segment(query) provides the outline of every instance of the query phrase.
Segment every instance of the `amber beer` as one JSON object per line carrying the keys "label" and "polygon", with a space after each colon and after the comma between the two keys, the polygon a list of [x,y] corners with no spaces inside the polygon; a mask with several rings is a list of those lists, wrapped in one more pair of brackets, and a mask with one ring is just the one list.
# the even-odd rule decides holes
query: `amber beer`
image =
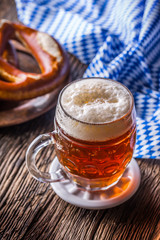
{"label": "amber beer", "polygon": [[132,95],[128,89],[121,84],[111,80],[101,79],[99,78],[95,79],[85,79],[71,83],[61,92],[56,111],[55,124],[56,136],[56,143],[55,147],[57,156],[63,168],[72,178],[76,183],[89,189],[106,189],[116,183],[122,175],[125,169],[132,158],[136,137],[136,124],[134,103]]}

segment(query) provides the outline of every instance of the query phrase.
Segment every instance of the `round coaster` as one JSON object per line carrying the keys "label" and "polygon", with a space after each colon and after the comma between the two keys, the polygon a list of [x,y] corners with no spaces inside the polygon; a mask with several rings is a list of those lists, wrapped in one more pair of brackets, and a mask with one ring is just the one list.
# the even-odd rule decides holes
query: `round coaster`
{"label": "round coaster", "polygon": [[[66,181],[62,182],[51,183],[51,186],[57,195],[65,201],[76,206],[87,209],[105,209],[114,207],[121,204],[129,199],[137,190],[139,186],[141,176],[139,167],[137,163],[133,158],[130,163],[126,169],[123,175],[116,185],[106,190],[102,191],[90,192],[80,188],[74,183],[72,182],[67,178]],[[50,171],[48,171],[52,174],[60,168],[60,165],[56,156],[50,167]]]}

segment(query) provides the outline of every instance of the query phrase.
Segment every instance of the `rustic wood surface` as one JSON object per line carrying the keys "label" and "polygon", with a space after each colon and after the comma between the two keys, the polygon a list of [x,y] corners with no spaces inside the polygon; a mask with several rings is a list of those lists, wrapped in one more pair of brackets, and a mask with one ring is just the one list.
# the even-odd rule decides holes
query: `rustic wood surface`
{"label": "rustic wood surface", "polygon": [[[94,211],[82,209],[71,205],[63,201],[54,193],[49,184],[42,184],[35,180],[29,175],[25,162],[25,154],[28,144],[39,134],[51,131],[53,128],[54,108],[47,113],[31,121],[15,126],[0,129],[0,223],[0,239],[32,239],[46,240],[51,239],[59,240],[63,239],[68,240],[89,240],[94,239],[99,240],[104,239],[115,240],[119,239],[152,240],[160,240],[160,160],[142,159],[137,159],[141,172],[142,178],[139,190],[132,198],[120,206],[107,210]],[[0,18],[6,18],[12,20],[16,20],[16,11],[14,2],[11,0],[0,0]],[[71,56],[71,69],[73,80],[82,75],[86,67],[76,60]],[[54,153],[52,149],[47,149],[40,154],[44,158],[44,162],[37,161],[42,170],[45,170],[45,163],[49,163],[53,160]],[[32,71],[37,71],[37,64],[27,56],[23,59],[24,69]]]}

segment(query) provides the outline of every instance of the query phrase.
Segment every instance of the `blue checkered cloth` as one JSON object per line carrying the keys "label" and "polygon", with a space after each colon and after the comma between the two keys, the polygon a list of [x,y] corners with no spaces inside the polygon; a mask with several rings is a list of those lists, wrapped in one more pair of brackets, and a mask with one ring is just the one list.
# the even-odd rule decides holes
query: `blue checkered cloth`
{"label": "blue checkered cloth", "polygon": [[82,0],[16,0],[17,11],[19,20],[29,26],[48,33],[58,39],[69,52],[73,54],[83,62],[89,65],[83,76],[85,77],[99,76],[101,77],[114,79],[124,84],[130,89],[134,96],[137,113],[137,142],[134,156],[140,158],[160,158],[160,4],[159,0],[90,0],[88,1]]}

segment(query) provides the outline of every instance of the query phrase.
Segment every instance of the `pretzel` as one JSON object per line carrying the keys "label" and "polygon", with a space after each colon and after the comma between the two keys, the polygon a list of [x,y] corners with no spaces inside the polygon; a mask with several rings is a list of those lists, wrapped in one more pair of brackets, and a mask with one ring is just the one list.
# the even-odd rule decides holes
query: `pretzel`
{"label": "pretzel", "polygon": [[10,63],[11,64],[16,67],[18,67],[18,58],[16,50],[14,46],[11,42],[8,42],[6,47],[4,51],[3,52],[2,57],[5,61]]}
{"label": "pretzel", "polygon": [[[22,100],[33,98],[50,92],[61,85],[65,80],[69,73],[69,65],[67,55],[61,46],[54,38],[43,32],[39,32],[35,30],[25,26],[17,23],[13,23],[7,20],[1,20],[0,23],[0,88],[0,99],[7,100],[13,100],[17,101]],[[7,44],[10,39],[14,39],[21,42],[25,47],[31,53],[38,63],[41,70],[41,74],[35,73],[30,73],[24,72],[7,62],[4,56],[4,52],[6,48]]]}

